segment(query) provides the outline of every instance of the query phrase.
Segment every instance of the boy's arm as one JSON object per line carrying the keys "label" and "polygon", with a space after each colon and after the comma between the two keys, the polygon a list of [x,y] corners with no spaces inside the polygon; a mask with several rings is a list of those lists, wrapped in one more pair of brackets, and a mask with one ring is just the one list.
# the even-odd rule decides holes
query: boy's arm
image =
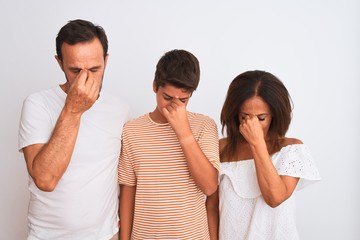
{"label": "boy's arm", "polygon": [[[174,99],[171,105],[163,109],[163,112],[168,121],[170,125],[173,129],[178,139],[186,159],[190,173],[199,189],[206,195],[209,196],[215,192],[217,188],[217,182],[218,172],[216,168],[212,165],[207,157],[206,157],[192,133],[187,115],[186,105],[178,99]],[[219,140],[215,139],[213,140],[217,142]]]}
{"label": "boy's arm", "polygon": [[219,219],[219,210],[218,206],[219,202],[218,195],[218,191],[215,192],[215,193],[211,195],[206,198],[206,208],[208,221],[208,225],[210,236],[210,240],[216,240],[218,239]]}
{"label": "boy's arm", "polygon": [[198,143],[192,134],[192,133],[189,127],[190,131],[188,135],[182,136],[178,136],[179,141],[182,149],[185,156],[190,173],[194,180],[196,184],[201,190],[205,195],[210,196],[215,192],[217,188],[217,184],[218,172],[215,168],[210,162],[201,149]]}
{"label": "boy's arm", "polygon": [[120,188],[119,214],[120,216],[120,239],[123,240],[130,240],[131,238],[132,229],[134,212],[135,200],[136,186],[132,186],[122,185],[121,183]]}

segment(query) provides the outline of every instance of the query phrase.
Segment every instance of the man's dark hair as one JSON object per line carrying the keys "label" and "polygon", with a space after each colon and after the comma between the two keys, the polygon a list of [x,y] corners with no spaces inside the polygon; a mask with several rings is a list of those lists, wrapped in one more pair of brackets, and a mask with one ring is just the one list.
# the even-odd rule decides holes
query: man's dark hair
{"label": "man's dark hair", "polygon": [[84,20],[79,19],[75,20],[72,20],[62,27],[59,32],[56,39],[56,52],[59,59],[62,60],[63,56],[61,51],[62,45],[64,42],[70,45],[74,45],[81,42],[87,42],[91,41],[95,38],[99,39],[102,45],[104,58],[107,56],[108,48],[108,42],[107,37],[104,30],[101,26],[96,25],[91,22]]}

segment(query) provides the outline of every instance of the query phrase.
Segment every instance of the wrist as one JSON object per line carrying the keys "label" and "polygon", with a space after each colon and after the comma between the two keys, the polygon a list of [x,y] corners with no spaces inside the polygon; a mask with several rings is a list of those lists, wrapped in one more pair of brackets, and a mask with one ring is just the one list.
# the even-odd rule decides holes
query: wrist
{"label": "wrist", "polygon": [[70,127],[78,127],[80,124],[81,114],[77,113],[73,113],[70,111],[63,109],[58,119],[58,122],[62,124],[65,124]]}
{"label": "wrist", "polygon": [[77,112],[70,109],[66,107],[64,107],[60,115],[62,117],[69,119],[75,120],[80,119],[82,114],[81,112]]}
{"label": "wrist", "polygon": [[184,135],[178,136],[178,139],[181,145],[183,144],[187,144],[193,142],[195,139],[193,135],[191,134],[188,134]]}
{"label": "wrist", "polygon": [[251,148],[252,149],[254,150],[265,147],[266,149],[266,144],[265,140],[258,140],[250,143],[249,144]]}

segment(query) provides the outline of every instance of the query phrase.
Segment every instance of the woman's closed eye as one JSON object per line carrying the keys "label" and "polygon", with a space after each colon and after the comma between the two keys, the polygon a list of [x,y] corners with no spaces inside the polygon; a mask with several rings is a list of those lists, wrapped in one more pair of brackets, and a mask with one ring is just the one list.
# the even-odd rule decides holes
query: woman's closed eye
{"label": "woman's closed eye", "polygon": [[[270,114],[265,114],[265,113],[264,114],[254,115],[259,119],[257,120],[262,121],[266,120],[266,117]],[[249,114],[242,113],[241,116],[241,120],[244,120],[249,116],[251,115]]]}
{"label": "woman's closed eye", "polygon": [[258,120],[260,121],[264,121],[266,118],[268,114],[260,114],[258,115],[257,116]]}

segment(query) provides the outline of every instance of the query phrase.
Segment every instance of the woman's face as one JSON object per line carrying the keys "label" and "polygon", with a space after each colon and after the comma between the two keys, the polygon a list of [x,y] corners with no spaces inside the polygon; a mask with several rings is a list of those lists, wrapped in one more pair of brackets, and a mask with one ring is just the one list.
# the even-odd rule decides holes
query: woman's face
{"label": "woman's face", "polygon": [[263,130],[265,139],[266,139],[268,131],[269,130],[272,119],[270,108],[268,104],[260,97],[259,96],[255,96],[248,99],[244,102],[240,108],[240,110],[238,116],[240,124],[247,116],[256,116]]}

